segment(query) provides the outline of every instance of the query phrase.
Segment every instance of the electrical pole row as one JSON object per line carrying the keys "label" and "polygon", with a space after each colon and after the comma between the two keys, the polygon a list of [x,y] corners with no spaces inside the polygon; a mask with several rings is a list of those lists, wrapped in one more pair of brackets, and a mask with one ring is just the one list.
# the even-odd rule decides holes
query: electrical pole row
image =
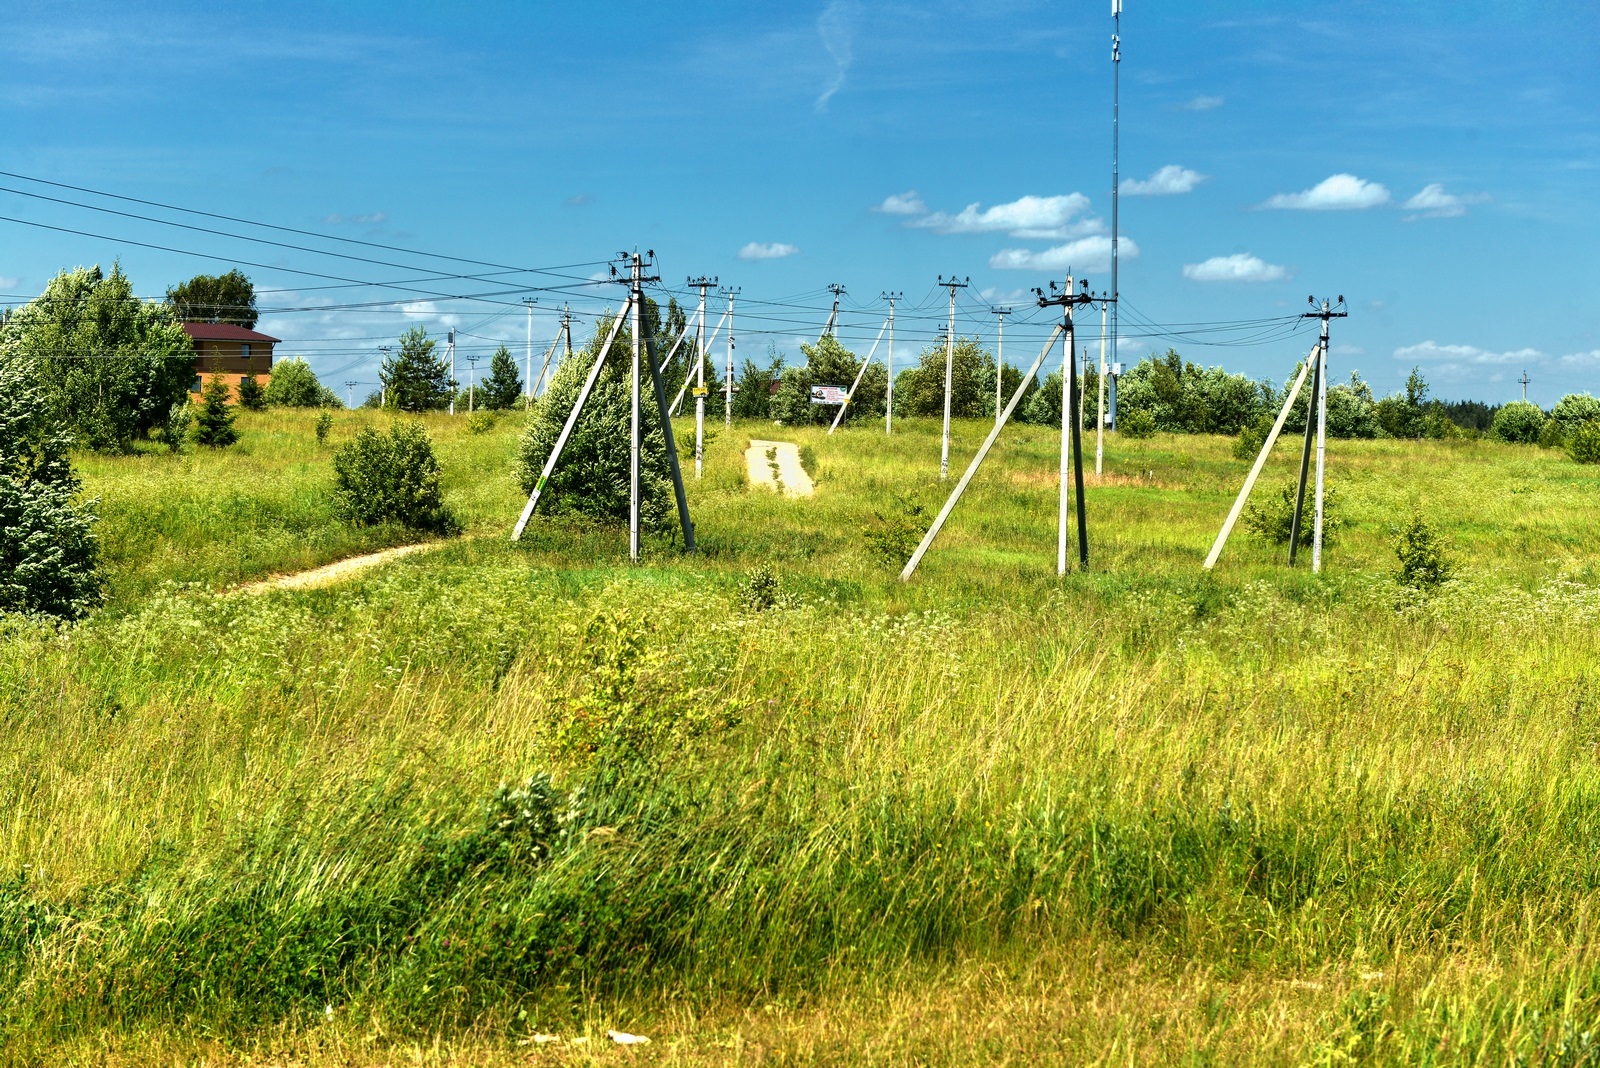
{"label": "electrical pole row", "polygon": [[954,323],[956,290],[970,285],[970,279],[957,280],[954,276],[947,280],[942,276],[938,276],[938,284],[949,289],[949,316],[946,340],[947,356],[944,387],[944,403],[940,471],[940,481],[948,480],[953,378]]}
{"label": "electrical pole row", "polygon": [[889,308],[887,324],[888,342],[885,429],[886,435],[892,434],[892,421],[894,374],[893,364],[895,307],[897,300],[903,299],[903,292],[880,292],[880,299],[888,300]]}
{"label": "electrical pole row", "polygon": [[705,384],[706,342],[705,329],[707,290],[718,286],[718,278],[688,278],[686,283],[699,289],[699,299],[697,312],[695,345],[696,363],[694,392],[695,400],[695,477],[700,480],[703,470],[704,423],[705,403],[707,392]]}

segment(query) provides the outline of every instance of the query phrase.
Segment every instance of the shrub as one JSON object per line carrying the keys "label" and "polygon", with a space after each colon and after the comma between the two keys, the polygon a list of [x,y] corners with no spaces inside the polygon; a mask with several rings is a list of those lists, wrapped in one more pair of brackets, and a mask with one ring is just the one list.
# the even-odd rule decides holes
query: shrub
{"label": "shrub", "polygon": [[240,406],[246,410],[255,411],[261,411],[266,407],[265,392],[254,372],[242,376],[238,389],[238,397]]}
{"label": "shrub", "polygon": [[1576,462],[1586,464],[1600,463],[1600,420],[1586,422],[1575,430],[1567,444],[1569,454]]}
{"label": "shrub", "polygon": [[186,399],[172,404],[165,422],[155,431],[157,439],[167,445],[170,451],[178,453],[189,432],[194,418],[189,403]]}
{"label": "shrub", "polygon": [[1538,442],[1541,447],[1552,449],[1564,447],[1567,440],[1567,434],[1560,421],[1552,415],[1545,420],[1540,432]]}
{"label": "shrub", "polygon": [[[1292,531],[1294,506],[1298,480],[1292,479],[1283,484],[1278,492],[1250,502],[1244,517],[1245,528],[1262,539],[1274,544],[1288,546]],[[1324,504],[1323,542],[1325,547],[1333,544],[1343,523],[1339,497],[1333,487],[1325,485]],[[1302,547],[1312,546],[1314,534],[1314,484],[1308,479],[1298,543]]]}
{"label": "shrub", "polygon": [[213,375],[203,390],[203,404],[197,416],[194,434],[196,443],[205,446],[219,448],[234,444],[239,439],[234,424],[236,414],[227,403],[230,395],[229,386],[220,375]]}
{"label": "shrub", "polygon": [[762,564],[749,572],[744,585],[739,594],[739,600],[741,607],[748,611],[755,612],[763,611],[778,605],[782,596],[780,578],[770,565]]}
{"label": "shrub", "polygon": [[1119,415],[1117,431],[1126,437],[1139,439],[1151,437],[1155,433],[1156,427],[1155,417],[1147,410],[1137,409],[1124,415]]}
{"label": "shrub", "polygon": [[920,543],[930,522],[924,506],[905,498],[900,498],[888,513],[874,512],[879,525],[866,529],[865,538],[870,548],[877,554],[899,568],[908,562]]}
{"label": "shrub", "polygon": [[1232,449],[1233,456],[1240,460],[1253,461],[1258,456],[1272,425],[1272,418],[1264,415],[1252,423],[1241,428]]}
{"label": "shrub", "polygon": [[1538,441],[1545,422],[1545,416],[1542,410],[1530,402],[1515,401],[1505,405],[1496,413],[1489,432],[1491,437],[1504,442],[1522,444],[1532,444]]}
{"label": "shrub", "polygon": [[1396,545],[1396,555],[1401,565],[1395,576],[1400,584],[1425,593],[1431,591],[1450,579],[1455,572],[1455,565],[1446,542],[1419,512],[1414,512],[1410,523],[1401,530]]}
{"label": "shrub", "polygon": [[468,432],[477,436],[492,431],[497,424],[497,418],[495,412],[491,410],[479,410],[471,414],[467,423]]}
{"label": "shrub", "polygon": [[440,470],[429,436],[419,423],[401,422],[392,426],[386,435],[365,427],[355,438],[337,450],[333,458],[336,510],[343,518],[357,525],[396,523],[419,530],[449,535],[458,531],[460,525],[441,499]]}
{"label": "shrub", "polygon": [[1567,394],[1552,408],[1550,416],[1560,427],[1563,438],[1570,437],[1580,426],[1592,421],[1600,420],[1600,400],[1586,393],[1581,394]]}
{"label": "shrub", "polygon": [[91,528],[97,520],[90,505],[74,503],[81,486],[67,458],[70,439],[46,402],[46,391],[28,363],[0,356],[0,612],[36,613],[66,619],[77,618],[99,603],[102,583],[98,568],[98,545]]}
{"label": "shrub", "polygon": [[320,412],[314,426],[318,446],[325,445],[333,424],[333,418],[329,409],[324,407]]}
{"label": "shrub", "polygon": [[275,364],[264,397],[266,403],[275,406],[308,408],[317,407],[343,407],[342,403],[335,394],[323,387],[307,363],[298,356]]}

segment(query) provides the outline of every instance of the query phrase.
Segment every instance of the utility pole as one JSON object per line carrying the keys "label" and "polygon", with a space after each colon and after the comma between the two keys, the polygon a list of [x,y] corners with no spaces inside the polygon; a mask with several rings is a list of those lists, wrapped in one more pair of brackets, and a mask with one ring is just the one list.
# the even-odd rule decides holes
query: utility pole
{"label": "utility pole", "polygon": [[532,369],[532,340],[531,342],[533,306],[537,302],[537,298],[525,297],[522,302],[527,306],[526,361],[526,369],[525,373],[528,392],[526,409],[530,411],[536,384],[534,381]]}
{"label": "utility pole", "polygon": [[354,409],[353,396],[353,388],[356,382],[352,380],[348,380],[344,383],[347,388],[347,407],[352,410]]}
{"label": "utility pole", "polygon": [[828,289],[833,295],[832,308],[829,317],[820,337],[832,336],[835,332],[841,295],[845,292],[845,286],[836,283],[828,285]]}
{"label": "utility pole", "polygon": [[636,251],[631,257],[631,299],[633,316],[632,345],[632,361],[630,383],[630,481],[629,546],[630,560],[637,564],[640,558],[641,438],[640,377],[644,328],[643,287],[644,278],[642,260]]}
{"label": "utility pole", "polygon": [[475,411],[475,367],[477,357],[469,357],[469,414]]}
{"label": "utility pole", "polygon": [[387,366],[391,345],[378,346],[383,358],[380,371],[380,408],[387,408],[387,384],[388,370]]}
{"label": "utility pole", "polygon": [[889,302],[887,374],[885,430],[887,436],[892,433],[892,419],[894,376],[894,367],[893,363],[895,302],[903,297],[903,292],[883,292],[879,296]]}
{"label": "utility pole", "polygon": [[1315,471],[1312,565],[1313,574],[1320,572],[1324,529],[1325,445],[1327,374],[1327,360],[1329,349],[1329,324],[1331,319],[1347,317],[1348,313],[1344,308],[1344,297],[1339,295],[1336,311],[1325,298],[1319,306],[1314,298],[1307,297],[1314,310],[1300,317],[1321,320],[1319,347],[1314,357],[1312,394],[1308,414],[1305,451],[1303,457],[1294,518],[1291,526],[1290,563],[1294,562],[1300,523],[1300,514],[1307,481],[1307,461],[1311,446],[1313,421],[1315,425],[1316,466]]}
{"label": "utility pole", "polygon": [[726,295],[728,300],[727,318],[728,322],[727,351],[725,389],[725,424],[731,430],[732,397],[734,378],[734,353],[735,349],[734,328],[734,313],[735,299],[740,290],[732,287],[724,287],[723,291]]}
{"label": "utility pole", "polygon": [[695,342],[696,364],[694,395],[695,399],[695,478],[701,478],[703,470],[704,416],[707,391],[705,384],[705,326],[707,290],[718,285],[718,278],[701,277],[687,279],[687,285],[698,287],[699,293]]}
{"label": "utility pole", "polygon": [[940,476],[941,482],[948,479],[953,377],[954,322],[956,290],[970,285],[970,279],[958,281],[953,275],[948,281],[939,275],[938,284],[949,288],[949,315],[946,342],[947,354],[944,395],[943,429],[941,451]]}
{"label": "utility pole", "polygon": [[996,389],[996,420],[998,425],[1002,412],[1003,358],[1003,337],[1004,317],[1012,313],[1012,309],[1007,308],[992,307],[990,312],[997,317]]}
{"label": "utility pole", "polygon": [[452,327],[447,334],[447,345],[450,368],[450,376],[451,396],[448,413],[452,416],[456,414],[456,394],[458,390],[455,357],[455,331]]}
{"label": "utility pole", "polygon": [[1110,303],[1102,303],[1102,313],[1099,366],[1097,380],[1097,431],[1095,472],[1098,477],[1102,474],[1106,415],[1107,337],[1107,317]]}
{"label": "utility pole", "polygon": [[1080,567],[1087,569],[1089,559],[1082,460],[1077,375],[1073,365],[1074,343],[1074,307],[1095,302],[1085,282],[1081,290],[1076,289],[1070,273],[1061,292],[1057,296],[1055,283],[1050,283],[1051,295],[1047,297],[1037,289],[1039,307],[1060,306],[1064,309],[1061,330],[1064,341],[1062,370],[1063,382],[1061,419],[1062,435],[1059,475],[1060,487],[1058,514],[1058,575],[1065,575],[1067,568],[1068,474],[1070,458],[1076,498],[1076,511]]}
{"label": "utility pole", "polygon": [[1522,376],[1518,381],[1522,384],[1522,401],[1527,404],[1527,389],[1530,379],[1525,369]]}
{"label": "utility pole", "polygon": [[[1122,0],[1112,0],[1113,29],[1111,58],[1113,69],[1113,130],[1111,204],[1111,275],[1109,320],[1111,358],[1114,363],[1121,359],[1118,344],[1119,328],[1117,302],[1120,295],[1119,282],[1119,215],[1120,61],[1120,17],[1122,10]],[[1115,404],[1113,400],[1113,425],[1115,425]],[[1097,474],[1100,469],[1097,457]]]}

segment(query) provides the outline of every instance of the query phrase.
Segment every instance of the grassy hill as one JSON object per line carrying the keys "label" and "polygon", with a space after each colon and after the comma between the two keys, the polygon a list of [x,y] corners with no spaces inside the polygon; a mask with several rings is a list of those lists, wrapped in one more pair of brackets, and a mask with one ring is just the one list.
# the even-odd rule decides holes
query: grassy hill
{"label": "grassy hill", "polygon": [[[801,443],[818,495],[791,501],[744,486],[742,448],[771,425],[715,427],[703,481],[689,486],[701,552],[686,558],[663,536],[631,567],[623,530],[540,516],[516,546],[506,538],[522,502],[509,469],[520,417],[471,435],[464,419],[428,418],[465,537],[329,588],[248,594],[237,585],[412,539],[402,530],[343,528],[329,511],[330,449],[381,414],[347,413],[320,447],[309,414],[244,414],[236,449],[77,460],[89,493],[100,498],[112,596],[105,611],[69,631],[0,622],[0,1063],[519,1063],[612,1058],[606,1027],[652,1036],[631,1058],[664,1062],[1583,1063],[1600,1058],[1600,761],[1600,474],[1552,452],[1482,442],[1330,442],[1329,470],[1344,522],[1320,577],[1240,530],[1213,575],[1199,566],[1246,470],[1225,438],[1110,440],[1105,479],[1090,482],[1091,570],[1054,576],[1056,435],[1034,426],[1009,429],[911,584],[885,552],[942,504],[937,422],[783,435]],[[1395,529],[1419,509],[1453,542],[1461,579],[1426,599],[1395,584]],[[958,424],[951,465],[958,473],[989,428]],[[1283,445],[1261,488],[1288,480],[1299,454]]]}

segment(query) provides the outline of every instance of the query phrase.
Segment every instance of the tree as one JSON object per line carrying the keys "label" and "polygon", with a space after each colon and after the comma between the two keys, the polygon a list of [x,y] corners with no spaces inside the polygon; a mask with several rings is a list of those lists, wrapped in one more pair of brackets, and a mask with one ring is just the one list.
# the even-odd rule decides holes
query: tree
{"label": "tree", "polygon": [[387,404],[407,413],[440,409],[448,404],[456,385],[449,376],[449,368],[442,357],[434,355],[436,341],[427,337],[425,327],[418,325],[406,331],[401,337],[397,354],[384,360],[380,376],[387,393]]}
{"label": "tree", "polygon": [[1507,443],[1528,444],[1537,444],[1545,422],[1545,413],[1532,403],[1519,400],[1503,405],[1496,414],[1489,432],[1491,437]]}
{"label": "tree", "polygon": [[41,296],[11,315],[0,332],[0,349],[33,364],[41,394],[78,443],[100,451],[126,451],[134,439],[164,425],[174,404],[186,400],[193,371],[193,347],[167,306],[134,298],[130,282],[117,265],[108,277],[97,267],[63,272],[51,280]]}
{"label": "tree", "polygon": [[323,386],[307,363],[299,356],[275,363],[264,397],[266,403],[274,406],[307,408],[318,407],[343,407],[343,403],[334,393]]}
{"label": "tree", "polygon": [[214,373],[203,389],[203,404],[195,419],[195,440],[197,444],[217,448],[229,446],[238,441],[238,434],[234,426],[235,414],[227,403],[230,395],[230,390],[226,380]]}
{"label": "tree", "polygon": [[[816,344],[802,343],[801,349],[807,361],[804,367],[784,368],[780,374],[778,391],[771,397],[770,416],[789,424],[831,423],[839,409],[839,405],[812,405],[811,388],[816,385],[832,385],[847,389],[853,384],[860,369],[860,361],[831,334],[821,337]],[[849,408],[858,414],[864,409],[853,403]],[[877,400],[877,412],[882,412],[882,396]]]}
{"label": "tree", "polygon": [[251,281],[236,268],[220,276],[198,275],[167,290],[166,299],[180,320],[188,322],[231,323],[252,330],[258,320],[255,293]]}
{"label": "tree", "polygon": [[1420,438],[1425,434],[1424,408],[1428,395],[1428,386],[1420,371],[1420,367],[1414,366],[1407,378],[1403,392],[1383,399],[1377,403],[1377,417],[1384,432],[1395,438]]}
{"label": "tree", "polygon": [[[613,344],[584,409],[541,498],[541,506],[552,512],[572,512],[600,519],[626,520],[629,514],[631,336],[625,326]],[[602,317],[589,344],[561,364],[545,393],[535,402],[528,425],[520,440],[515,472],[524,493],[531,493],[607,336],[611,327],[611,318]],[[641,524],[647,529],[660,529],[675,519],[669,466],[660,419],[646,379],[641,406]]]}
{"label": "tree", "polygon": [[[951,412],[953,417],[976,418],[992,414],[994,382],[993,356],[972,338],[958,337],[954,347],[952,362]],[[896,376],[895,391],[896,416],[943,416],[946,345],[936,344],[923,349],[917,365]]]}
{"label": "tree", "polygon": [[507,348],[501,344],[491,358],[490,373],[480,389],[481,407],[492,410],[507,410],[516,406],[521,399],[523,391],[523,384],[517,369],[516,362]]}
{"label": "tree", "polygon": [[90,505],[75,502],[81,486],[71,467],[68,452],[71,439],[48,401],[48,391],[31,361],[0,353],[0,612],[36,613],[67,619],[77,618],[99,603],[103,583],[98,570],[98,545],[92,530],[96,518]]}
{"label": "tree", "polygon": [[1560,428],[1563,440],[1570,437],[1580,427],[1589,422],[1600,420],[1600,400],[1587,393],[1577,394],[1566,394],[1553,408],[1550,413],[1550,418],[1556,422]]}
{"label": "tree", "polygon": [[252,411],[259,411],[264,410],[267,404],[265,397],[265,392],[254,372],[243,375],[238,386],[239,403],[242,408]]}
{"label": "tree", "polygon": [[737,381],[732,406],[732,413],[735,418],[770,418],[770,401],[773,383],[779,380],[783,365],[783,360],[773,347],[768,354],[768,364],[763,367],[746,358]]}
{"label": "tree", "polygon": [[385,435],[368,426],[335,452],[333,459],[335,512],[356,526],[395,523],[414,529],[449,535],[459,531],[459,523],[443,501],[440,468],[429,437],[419,422],[397,421]]}

